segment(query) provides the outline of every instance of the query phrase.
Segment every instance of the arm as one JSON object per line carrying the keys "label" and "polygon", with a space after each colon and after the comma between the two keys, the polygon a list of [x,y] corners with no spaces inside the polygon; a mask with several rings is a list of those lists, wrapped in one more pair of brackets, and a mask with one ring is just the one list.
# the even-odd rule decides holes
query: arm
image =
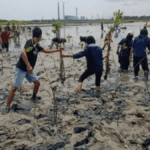
{"label": "arm", "polygon": [[62,58],[67,57],[73,58],[75,56],[71,55],[66,55],[62,54],[61,57],[64,57]]}
{"label": "arm", "polygon": [[31,66],[28,60],[27,54],[25,49],[24,48],[21,54],[22,58],[25,63],[27,67],[27,71],[30,73],[32,73],[32,71],[33,71]]}
{"label": "arm", "polygon": [[63,50],[63,48],[59,48],[57,49],[52,49],[54,50],[48,49],[43,49],[42,52],[45,53],[50,53],[59,52]]}
{"label": "arm", "polygon": [[84,57],[82,56],[86,56],[87,50],[86,48],[85,50],[76,54],[72,55],[65,55],[63,54],[60,56],[64,58],[65,57],[75,58],[73,59]]}
{"label": "arm", "polygon": [[116,53],[118,56],[119,53],[120,45],[118,45]]}
{"label": "arm", "polygon": [[133,48],[132,46],[130,53],[130,60],[132,58]]}

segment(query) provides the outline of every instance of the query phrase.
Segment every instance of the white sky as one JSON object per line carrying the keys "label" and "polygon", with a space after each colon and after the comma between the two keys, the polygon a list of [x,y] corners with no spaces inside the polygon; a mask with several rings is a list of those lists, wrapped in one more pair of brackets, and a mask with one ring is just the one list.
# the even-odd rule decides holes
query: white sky
{"label": "white sky", "polygon": [[55,18],[56,19],[58,18],[57,9],[57,2],[59,1],[60,9],[60,18],[63,19],[63,6],[62,2],[64,1],[65,3],[65,15],[71,15],[75,16],[76,14],[76,6],[78,9],[78,17],[84,16],[89,18],[90,20],[92,15],[94,19],[96,19],[98,14],[100,18],[111,18],[113,14],[113,12],[118,10],[119,9],[123,12],[125,16],[139,16],[144,15],[149,16],[150,14],[150,0],[73,0],[60,0],[61,1],[54,0],[0,0],[0,19],[13,20],[13,19],[18,20],[24,20],[43,19],[51,19]]}

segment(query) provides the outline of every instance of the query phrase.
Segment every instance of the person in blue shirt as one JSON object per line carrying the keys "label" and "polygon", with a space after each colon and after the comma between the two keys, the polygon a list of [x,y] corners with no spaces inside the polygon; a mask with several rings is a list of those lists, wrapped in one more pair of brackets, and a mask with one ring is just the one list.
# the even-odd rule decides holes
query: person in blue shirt
{"label": "person in blue shirt", "polygon": [[146,29],[142,29],[140,32],[140,35],[135,38],[133,44],[133,57],[134,65],[133,63],[134,69],[134,73],[136,81],[138,79],[139,65],[141,64],[143,71],[144,71],[145,81],[148,81],[148,76],[149,70],[148,66],[147,55],[145,51],[147,47],[150,51],[150,39],[146,36],[148,36],[148,33]]}
{"label": "person in blue shirt", "polygon": [[93,74],[97,75],[96,76],[96,81],[95,81],[97,93],[99,93],[100,89],[100,82],[103,70],[103,61],[102,63],[103,58],[102,51],[101,47],[100,47],[95,44],[95,40],[93,36],[88,36],[87,39],[88,48],[87,46],[84,50],[84,51],[78,53],[73,55],[66,55],[62,54],[61,57],[70,57],[75,59],[80,58],[85,56],[87,61],[87,68],[84,73],[80,76],[78,83],[78,90],[81,90],[82,88],[82,82],[89,76]]}
{"label": "person in blue shirt", "polygon": [[[133,37],[133,32],[131,31],[129,31],[125,39],[124,37],[118,44],[117,52],[116,52],[119,56],[118,60],[119,58],[119,60],[121,72],[126,71],[126,72],[128,71],[129,63],[129,59],[131,52],[131,50],[133,46],[133,39],[132,41]],[[121,48],[120,52],[119,53],[120,46]]]}

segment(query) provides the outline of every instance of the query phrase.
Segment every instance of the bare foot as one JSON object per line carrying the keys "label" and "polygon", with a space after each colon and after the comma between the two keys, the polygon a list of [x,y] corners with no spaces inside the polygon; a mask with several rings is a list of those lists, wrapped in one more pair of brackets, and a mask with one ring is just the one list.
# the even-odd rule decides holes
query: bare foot
{"label": "bare foot", "polygon": [[79,82],[77,86],[78,87],[78,91],[80,91],[82,88],[82,82]]}

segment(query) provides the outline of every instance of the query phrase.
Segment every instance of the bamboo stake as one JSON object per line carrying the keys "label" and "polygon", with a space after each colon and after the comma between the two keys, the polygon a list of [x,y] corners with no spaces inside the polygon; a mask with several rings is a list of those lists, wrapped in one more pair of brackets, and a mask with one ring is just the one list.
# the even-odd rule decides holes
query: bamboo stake
{"label": "bamboo stake", "polygon": [[[52,88],[51,85],[50,86],[53,94],[54,106],[54,120],[57,126],[57,105],[55,97],[56,89],[56,87]],[[44,71],[47,77],[49,76],[48,75],[46,72],[46,68],[43,61],[42,62],[44,67]],[[51,96],[50,92],[46,90],[49,94]],[[50,79],[48,77],[49,83],[50,83]],[[41,54],[40,56],[40,57],[42,61]],[[44,87],[44,89],[45,89],[45,88]]]}

